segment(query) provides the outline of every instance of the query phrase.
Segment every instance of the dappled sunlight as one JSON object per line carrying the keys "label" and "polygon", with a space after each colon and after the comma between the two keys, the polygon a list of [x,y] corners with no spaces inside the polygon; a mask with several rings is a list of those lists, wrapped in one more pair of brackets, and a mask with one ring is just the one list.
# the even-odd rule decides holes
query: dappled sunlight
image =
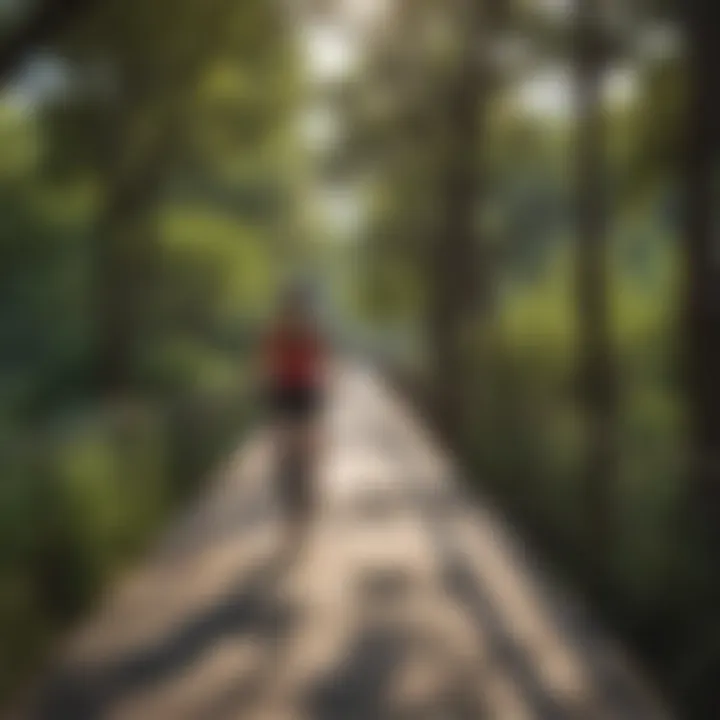
{"label": "dappled sunlight", "polygon": [[[615,664],[613,686],[586,661],[586,634],[591,632],[591,620],[565,625],[555,612],[565,613],[537,589],[522,560],[509,551],[490,511],[469,515],[463,507],[447,512],[434,505],[415,506],[414,491],[429,482],[451,494],[458,492],[451,474],[428,480],[409,474],[407,460],[432,441],[422,435],[421,424],[366,371],[341,371],[325,422],[341,421],[322,461],[320,500],[304,549],[288,563],[283,559],[282,534],[235,529],[236,536],[205,543],[216,523],[198,524],[206,530],[183,538],[193,527],[181,524],[175,540],[184,541],[183,562],[173,562],[170,572],[152,562],[119,591],[109,609],[84,629],[85,647],[67,655],[56,683],[48,686],[39,717],[55,718],[58,708],[88,708],[107,718],[202,718],[212,708],[213,716],[287,717],[384,717],[388,713],[450,712],[450,717],[474,719],[487,713],[514,713],[511,717],[540,717],[551,709],[560,717],[625,718],[663,718],[639,689],[619,701],[614,695],[617,682],[635,683],[635,670]],[[241,452],[216,480],[214,499],[198,512],[213,516],[218,500],[226,507],[241,498],[249,505],[272,484],[266,444],[258,443]],[[389,448],[362,431],[383,422],[388,432],[398,432],[403,418],[408,423],[398,442],[404,443],[403,462],[396,462],[397,447]],[[355,465],[362,473],[341,472],[340,463],[362,450],[378,464]],[[383,484],[367,481],[387,466],[393,469]],[[365,514],[360,509],[365,502],[375,503],[380,514]],[[265,530],[278,527],[266,517]],[[360,512],[354,519],[346,514],[349,508]]]}
{"label": "dappled sunlight", "polygon": [[19,720],[438,720],[709,720],[718,716],[720,509],[720,329],[715,204],[720,129],[720,33],[709,0],[232,0],[0,0],[0,710]]}

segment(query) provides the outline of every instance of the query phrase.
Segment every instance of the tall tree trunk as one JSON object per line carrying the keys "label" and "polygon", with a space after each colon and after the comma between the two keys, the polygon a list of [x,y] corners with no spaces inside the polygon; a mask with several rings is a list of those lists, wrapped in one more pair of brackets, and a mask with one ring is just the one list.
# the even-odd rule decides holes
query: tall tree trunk
{"label": "tall tree trunk", "polygon": [[606,192],[605,135],[602,90],[605,61],[601,16],[602,0],[577,0],[576,32],[577,164],[576,220],[577,224],[576,291],[578,338],[578,384],[586,431],[583,476],[584,511],[586,515],[587,538],[590,557],[598,560],[609,555],[607,545],[612,536],[614,486],[617,473],[617,381],[611,335],[608,282],[609,262],[606,232]]}
{"label": "tall tree trunk", "polygon": [[[94,285],[93,300],[94,304],[95,374],[96,387],[102,394],[121,395],[131,390],[135,383],[136,364],[145,335],[146,320],[153,306],[153,292],[158,276],[155,218],[159,197],[169,160],[167,140],[171,137],[169,125],[163,137],[157,139],[155,147],[143,152],[139,162],[132,168],[115,168],[115,172],[109,179],[105,208],[99,222],[93,276]],[[128,143],[119,143],[120,151],[128,155],[138,151]]]}
{"label": "tall tree trunk", "polygon": [[158,279],[158,253],[155,220],[163,185],[184,134],[188,99],[211,58],[224,43],[234,0],[213,0],[209,15],[204,17],[202,41],[188,48],[167,72],[154,76],[150,67],[139,75],[132,69],[124,79],[125,96],[115,116],[116,126],[110,130],[110,146],[105,171],[106,191],[105,204],[98,225],[93,272],[94,382],[98,392],[110,396],[123,394],[133,389],[136,383],[136,362],[139,357],[153,309]]}
{"label": "tall tree trunk", "polygon": [[439,223],[432,239],[428,270],[429,298],[429,340],[431,347],[435,413],[441,430],[449,443],[461,452],[466,450],[467,416],[471,399],[468,392],[473,382],[467,342],[478,316],[478,291],[483,285],[480,243],[476,230],[477,209],[482,193],[481,152],[487,90],[487,67],[483,56],[487,36],[487,0],[462,0],[455,5],[459,8],[459,55],[457,69],[449,88],[442,126],[443,157],[439,203]]}
{"label": "tall tree trunk", "polygon": [[690,76],[690,98],[687,121],[685,230],[686,236],[686,267],[684,333],[686,353],[686,374],[692,434],[691,483],[694,497],[709,530],[716,560],[720,561],[720,239],[718,232],[720,161],[720,27],[715,16],[717,8],[713,0],[688,0],[685,7]]}

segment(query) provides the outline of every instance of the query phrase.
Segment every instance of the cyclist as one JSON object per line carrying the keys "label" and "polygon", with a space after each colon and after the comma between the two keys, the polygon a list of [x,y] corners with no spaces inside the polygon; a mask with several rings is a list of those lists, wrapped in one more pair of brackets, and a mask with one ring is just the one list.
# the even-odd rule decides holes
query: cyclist
{"label": "cyclist", "polygon": [[282,500],[292,523],[304,521],[312,510],[312,483],[319,446],[318,418],[325,392],[328,359],[326,345],[315,311],[312,292],[309,287],[299,284],[287,289],[281,299],[279,310],[264,339],[262,350],[262,371],[276,431]]}

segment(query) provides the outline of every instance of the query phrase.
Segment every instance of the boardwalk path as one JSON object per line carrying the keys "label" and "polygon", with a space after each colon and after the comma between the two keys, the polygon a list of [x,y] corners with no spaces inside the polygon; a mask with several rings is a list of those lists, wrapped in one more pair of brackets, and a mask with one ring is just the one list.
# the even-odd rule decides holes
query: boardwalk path
{"label": "boardwalk path", "polygon": [[97,617],[76,636],[27,717],[45,720],[216,720],[235,719],[382,720],[565,719],[590,720],[658,720],[667,717],[605,640],[596,634],[581,613],[542,580],[522,548],[490,510],[464,499],[447,463],[408,408],[369,372],[350,368],[339,374],[327,418],[328,446],[321,479],[322,511],[304,550],[290,565],[277,552],[280,527],[271,494],[269,442],[261,435],[248,442],[219,475],[203,502],[178,524],[148,561],[115,590]]}

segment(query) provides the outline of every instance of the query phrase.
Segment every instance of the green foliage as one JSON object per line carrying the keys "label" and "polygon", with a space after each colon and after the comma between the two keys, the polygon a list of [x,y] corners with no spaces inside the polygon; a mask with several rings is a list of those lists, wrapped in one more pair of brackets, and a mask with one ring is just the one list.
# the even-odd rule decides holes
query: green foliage
{"label": "green foliage", "polygon": [[644,81],[639,101],[633,107],[633,112],[629,119],[631,137],[629,149],[629,169],[626,188],[636,194],[642,194],[677,176],[681,169],[688,82],[687,69],[676,59],[670,59],[663,62],[654,64],[644,69]]}
{"label": "green foliage", "polygon": [[[287,203],[286,155],[293,141],[289,131],[297,75],[290,41],[276,5],[260,1],[194,0],[151,2],[98,2],[47,49],[68,74],[62,93],[50,92],[36,107],[24,108],[0,93],[0,517],[0,699],[16,689],[60,630],[91,606],[117,571],[142,552],[176,507],[196,491],[201,478],[237,441],[253,412],[245,359],[254,324],[270,300],[280,259],[277,218]],[[98,328],[129,343],[127,384],[112,394],[99,394],[96,380]],[[106,315],[108,297],[117,313]]]}
{"label": "green foliage", "polygon": [[[62,37],[49,40],[47,51],[68,74],[66,85],[29,114],[0,96],[0,677],[0,698],[32,667],[57,631],[94,602],[104,584],[147,545],[174,507],[197,489],[199,478],[230,448],[252,415],[246,357],[254,323],[267,307],[279,274],[290,256],[287,235],[316,210],[303,204],[303,160],[295,135],[297,99],[322,100],[302,86],[304,70],[281,3],[252,0],[110,0],[96,3]],[[530,64],[515,72],[491,73],[477,166],[482,165],[483,198],[477,210],[490,312],[469,332],[468,353],[477,366],[477,398],[468,387],[478,473],[643,655],[672,693],[697,717],[708,717],[706,704],[720,655],[720,628],[706,599],[707,551],[685,517],[686,421],[676,367],[680,259],[673,234],[673,209],[687,81],[684,63],[672,57],[637,65],[638,97],[606,114],[612,334],[621,391],[615,539],[606,577],[587,577],[582,538],[586,510],[580,487],[584,418],[576,398],[577,326],[573,258],[573,125],[566,116],[540,117],[518,103],[518,86],[540,67],[565,62],[575,41],[567,17],[538,11],[539,4],[508,2],[505,15],[534,46]],[[348,250],[311,245],[362,327],[361,342],[411,364],[420,378],[427,365],[427,306],[438,268],[431,266],[428,249],[437,232],[446,185],[449,85],[465,28],[440,0],[396,2],[398,27],[372,38],[361,74],[336,93],[346,137],[322,168],[331,179],[368,179],[370,204],[362,239]],[[101,330],[124,358],[122,390],[96,382]],[[0,32],[13,27],[28,3],[0,4]]]}
{"label": "green foliage", "polygon": [[661,678],[666,690],[678,704],[701,717],[718,657],[717,637],[698,632],[699,626],[717,616],[708,605],[707,582],[712,575],[704,547],[688,516],[686,424],[682,394],[677,384],[675,348],[677,292],[677,263],[672,245],[655,238],[651,267],[638,274],[637,265],[627,262],[627,237],[617,237],[613,281],[614,339],[622,390],[621,418],[618,428],[620,467],[612,493],[616,510],[613,542],[606,548],[610,570],[605,577],[588,577],[582,530],[584,506],[578,482],[582,459],[582,417],[577,406],[573,383],[576,342],[571,278],[565,253],[557,254],[548,271],[534,283],[512,284],[501,305],[496,365],[485,369],[491,406],[484,411],[490,421],[476,423],[475,449],[481,478],[579,588],[584,589],[610,625],[633,641],[650,668]]}
{"label": "green foliage", "polygon": [[107,581],[143,551],[172,511],[198,487],[198,480],[232,447],[252,410],[245,390],[236,381],[235,390],[226,383],[221,391],[192,393],[160,406],[132,403],[80,411],[39,431],[35,428],[3,427],[0,451],[0,636],[0,696],[12,691],[51,638],[71,620],[90,608]]}
{"label": "green foliage", "polygon": [[167,511],[171,489],[164,456],[168,450],[163,429],[154,413],[138,406],[85,414],[41,432],[29,429],[5,429],[1,461],[4,468],[0,507],[2,554],[0,561],[0,622],[4,640],[0,654],[0,692],[7,692],[52,633],[89,606],[108,577],[141,550]]}

